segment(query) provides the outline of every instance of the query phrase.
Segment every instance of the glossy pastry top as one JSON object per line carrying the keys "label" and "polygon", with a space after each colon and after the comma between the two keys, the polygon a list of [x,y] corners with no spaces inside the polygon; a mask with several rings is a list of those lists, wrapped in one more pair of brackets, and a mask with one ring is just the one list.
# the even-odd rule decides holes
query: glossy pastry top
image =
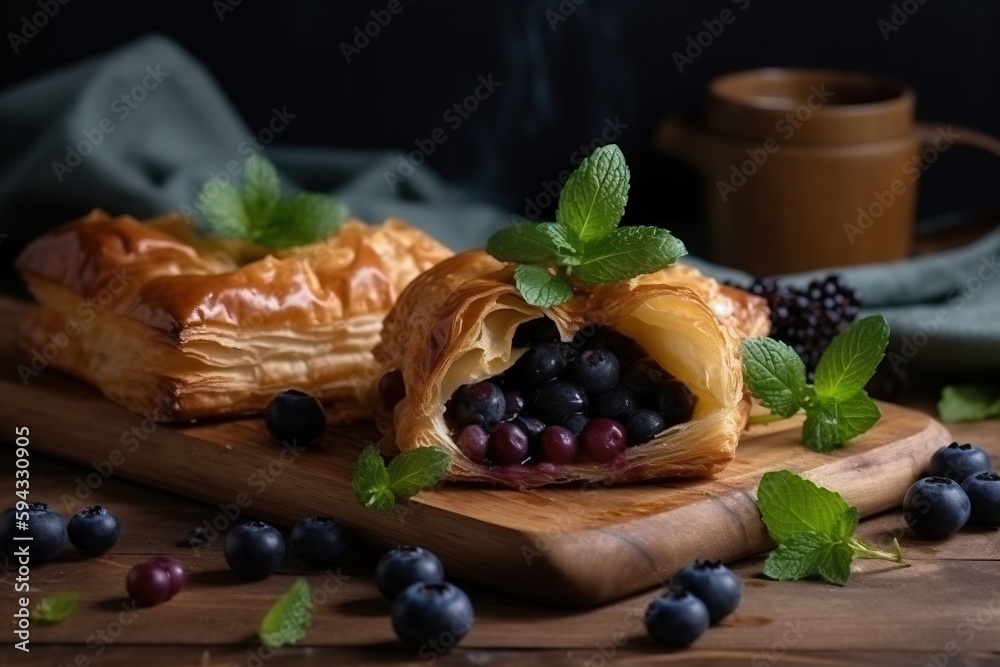
{"label": "glossy pastry top", "polygon": [[103,291],[112,291],[115,312],[174,335],[186,328],[279,327],[310,327],[354,316],[388,311],[405,285],[424,270],[452,254],[447,248],[402,220],[390,219],[374,227],[350,220],[323,242],[284,250],[270,251],[247,242],[201,238],[180,214],[142,223],[129,216],[112,217],[98,209],[86,216],[46,234],[30,244],[17,260],[17,269],[28,279],[52,282],[86,299],[100,297]]}

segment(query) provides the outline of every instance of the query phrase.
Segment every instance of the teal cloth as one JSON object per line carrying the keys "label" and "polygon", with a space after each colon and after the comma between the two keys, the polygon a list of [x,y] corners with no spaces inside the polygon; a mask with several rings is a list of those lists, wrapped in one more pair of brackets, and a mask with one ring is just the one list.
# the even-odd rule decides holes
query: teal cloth
{"label": "teal cloth", "polygon": [[[99,206],[111,212],[147,217],[190,204],[198,186],[232,160],[242,163],[248,155],[247,137],[264,128],[247,128],[205,68],[172,41],[151,36],[110,53],[49,74],[0,94],[0,230],[15,242],[0,242],[2,252],[21,245],[48,225]],[[967,247],[894,263],[839,269],[849,282],[865,291],[867,309],[885,314],[892,327],[895,366],[908,371],[941,371],[951,376],[997,373],[1000,368],[1000,278],[996,264],[1000,245],[1000,229]],[[423,165],[392,190],[384,172],[396,173],[397,153],[283,146],[278,131],[263,153],[278,166],[291,187],[332,191],[344,199],[354,214],[372,222],[394,214],[408,218],[456,250],[481,245],[492,232],[511,221],[508,213],[471,200]],[[67,173],[52,162],[66,163],[66,147],[83,141],[98,144]],[[694,259],[690,260],[720,278],[748,279],[742,274]],[[129,104],[119,98],[145,83]],[[788,276],[791,283],[805,283],[811,275]]]}

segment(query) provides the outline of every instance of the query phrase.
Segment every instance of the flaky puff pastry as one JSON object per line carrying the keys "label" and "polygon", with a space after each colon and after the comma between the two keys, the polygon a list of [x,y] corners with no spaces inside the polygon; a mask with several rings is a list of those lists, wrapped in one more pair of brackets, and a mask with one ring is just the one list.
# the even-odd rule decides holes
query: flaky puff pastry
{"label": "flaky puff pastry", "polygon": [[58,352],[44,355],[51,365],[96,385],[106,396],[133,411],[162,422],[259,412],[276,393],[293,386],[335,404],[334,420],[364,415],[363,394],[375,373],[372,350],[378,341],[383,319],[405,286],[423,271],[453,254],[433,239],[400,219],[390,219],[374,227],[350,220],[323,242],[273,252],[246,242],[201,237],[179,213],[143,223],[129,216],[112,217],[98,209],[33,241],[21,254],[16,265],[40,305],[24,322],[18,334],[19,346],[33,357],[51,343]]}
{"label": "flaky puff pastry", "polygon": [[[544,309],[527,305],[513,284],[513,266],[499,262],[480,250],[453,256],[421,275],[403,292],[386,321],[375,356],[383,372],[401,369],[407,394],[390,415],[383,411],[377,421],[384,434],[379,446],[386,455],[432,444],[444,448],[452,456],[447,479],[525,488],[570,482],[617,483],[664,477],[699,477],[717,473],[732,459],[751,404],[742,382],[740,343],[745,336],[767,335],[770,325],[765,301],[742,290],[722,286],[688,266],[678,265],[628,281],[597,286],[562,305]],[[445,419],[446,403],[459,386],[499,375],[514,364],[525,349],[512,349],[512,341],[518,325],[543,316],[555,321],[563,341],[571,341],[577,331],[589,324],[611,328],[639,343],[659,365],[685,383],[698,399],[691,421],[671,427],[644,445],[629,448],[610,463],[538,464],[499,466],[476,464],[465,457],[454,442]]]}

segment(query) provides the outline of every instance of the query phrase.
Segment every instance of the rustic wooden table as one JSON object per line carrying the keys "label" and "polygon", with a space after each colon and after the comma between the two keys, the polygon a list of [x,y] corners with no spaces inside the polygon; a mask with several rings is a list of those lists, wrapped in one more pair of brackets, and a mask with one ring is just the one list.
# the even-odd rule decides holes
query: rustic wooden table
{"label": "rustic wooden table", "polygon": [[[593,610],[570,610],[530,604],[489,591],[469,588],[477,613],[477,624],[461,646],[444,655],[407,653],[396,645],[388,617],[388,603],[380,597],[371,579],[375,555],[355,548],[337,573],[324,574],[292,566],[267,580],[246,584],[227,570],[219,542],[195,551],[178,544],[189,529],[215,516],[220,509],[112,477],[84,498],[82,480],[90,470],[35,456],[31,461],[32,499],[48,501],[66,517],[85,505],[99,503],[114,509],[124,521],[124,537],[111,554],[89,560],[70,549],[59,560],[31,569],[32,596],[75,590],[82,596],[78,610],[61,624],[31,627],[30,655],[10,647],[12,621],[3,622],[0,665],[231,665],[342,664],[488,665],[537,663],[578,666],[672,664],[739,665],[944,665],[1000,663],[1000,537],[996,531],[969,529],[944,542],[920,542],[905,530],[899,512],[887,513],[862,522],[861,537],[883,545],[899,534],[908,566],[873,560],[856,563],[849,585],[841,588],[816,582],[772,582],[761,577],[762,556],[732,565],[744,581],[744,599],[738,611],[684,652],[666,652],[648,639],[637,619],[652,595],[651,591]],[[323,591],[309,633],[301,645],[272,653],[254,640],[261,618],[274,600],[299,576],[306,576],[315,592]],[[192,570],[189,584],[174,600],[153,608],[129,611],[123,583],[130,566],[154,554],[168,554],[179,558]],[[986,446],[1000,463],[1000,421],[951,426],[954,437]],[[0,608],[9,619],[15,608],[15,573],[7,570],[0,585]],[[3,446],[0,482],[13,480],[13,449]]]}

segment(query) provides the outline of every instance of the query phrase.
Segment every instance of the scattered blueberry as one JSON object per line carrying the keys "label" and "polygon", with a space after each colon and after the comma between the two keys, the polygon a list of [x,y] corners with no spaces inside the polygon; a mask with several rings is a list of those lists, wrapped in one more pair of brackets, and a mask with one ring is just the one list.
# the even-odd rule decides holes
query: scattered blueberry
{"label": "scattered blueberry", "polygon": [[653,410],[645,409],[636,410],[626,421],[625,425],[630,444],[635,445],[643,444],[649,441],[666,428],[665,422],[661,415]]}
{"label": "scattered blueberry", "polygon": [[490,436],[485,429],[481,426],[473,424],[463,427],[456,439],[456,444],[461,452],[473,463],[484,463],[487,459],[488,447]]}
{"label": "scattered blueberry", "polygon": [[91,555],[97,555],[105,553],[117,543],[121,535],[122,529],[121,522],[117,516],[105,508],[98,505],[82,509],[73,516],[67,526],[67,533],[70,541],[78,550]]}
{"label": "scattered blueberry", "polygon": [[672,588],[661,596],[653,600],[646,611],[646,628],[650,636],[665,646],[679,648],[688,646],[701,636],[708,628],[710,621],[708,609],[702,601],[690,592],[679,588]]}
{"label": "scattered blueberry", "polygon": [[489,381],[485,381],[460,387],[451,402],[454,416],[460,425],[468,425],[472,424],[481,425],[487,428],[492,428],[502,421],[506,407],[503,393],[499,386]]}
{"label": "scattered blueberry", "polygon": [[470,600],[464,592],[453,584],[441,581],[416,583],[403,590],[394,600],[391,607],[391,617],[393,629],[403,644],[414,649],[426,647],[434,641],[437,646],[447,649],[454,645],[466,635],[474,622],[474,611]]}
{"label": "scattered blueberry", "polygon": [[594,402],[593,411],[596,415],[609,418],[621,422],[626,421],[635,410],[635,400],[631,390],[619,385],[610,389],[599,395]]}
{"label": "scattered blueberry", "polygon": [[694,394],[681,382],[675,379],[670,380],[653,390],[652,399],[650,406],[662,416],[667,426],[671,426],[689,421],[692,417],[696,401]]}
{"label": "scattered blueberry", "polygon": [[541,343],[527,350],[517,361],[511,369],[511,375],[522,382],[525,387],[538,387],[557,378],[567,368],[567,355],[566,346],[561,343]]}
{"label": "scattered blueberry", "polygon": [[584,414],[574,414],[564,419],[562,425],[569,430],[575,435],[579,436],[582,432],[589,421],[589,417]]}
{"label": "scattered blueberry", "polygon": [[290,537],[290,544],[296,556],[305,563],[315,568],[326,569],[336,567],[341,561],[347,550],[347,544],[346,537],[337,521],[329,517],[317,516],[310,516],[299,521],[292,530]]}
{"label": "scattered blueberry", "polygon": [[226,535],[224,542],[224,556],[230,568],[245,578],[263,578],[275,572],[282,564],[285,554],[285,544],[283,536],[277,529],[261,521],[251,521],[235,527]]}
{"label": "scattered blueberry", "polygon": [[139,607],[150,607],[168,599],[171,591],[171,577],[167,570],[151,561],[147,561],[131,568],[126,577],[126,589],[129,596],[135,600]]}
{"label": "scattered blueberry", "polygon": [[[67,539],[66,527],[62,517],[45,503],[32,502],[27,504],[27,510],[18,511],[13,507],[6,510],[0,519],[2,526],[0,533],[3,537],[4,546],[9,553],[13,553],[18,542],[12,541],[14,537],[32,537],[31,541],[20,541],[21,544],[30,544],[28,557],[32,566],[55,559],[62,550]],[[23,530],[17,527],[21,521],[26,522],[27,528]]]}
{"label": "scattered blueberry", "polygon": [[971,520],[978,525],[990,527],[1000,527],[1000,475],[994,472],[979,472],[968,477],[962,483],[962,487],[965,491],[971,503]]}
{"label": "scattered blueberry", "polygon": [[567,464],[575,462],[578,456],[576,435],[568,429],[560,426],[548,426],[541,432],[540,443],[543,456],[546,461],[554,463]]}
{"label": "scattered blueberry", "polygon": [[557,381],[540,388],[534,403],[534,409],[540,419],[547,424],[561,424],[569,415],[587,412],[588,406],[587,395],[582,387],[572,383],[561,381]]}
{"label": "scattered blueberry", "polygon": [[710,621],[713,625],[735,610],[741,600],[741,581],[728,567],[719,562],[697,561],[681,569],[673,579],[673,583],[687,590],[701,600],[708,610]]}
{"label": "scattered blueberry", "polygon": [[590,421],[584,429],[580,438],[581,449],[590,460],[598,462],[608,462],[627,449],[627,440],[624,427],[618,422],[607,418],[597,418]]}
{"label": "scattered blueberry", "polygon": [[573,375],[578,384],[584,388],[588,393],[595,394],[606,392],[618,383],[620,376],[620,365],[617,356],[608,350],[600,349],[589,349],[581,353],[574,361],[572,365]]}
{"label": "scattered blueberry", "polygon": [[385,408],[391,411],[405,396],[406,392],[402,371],[397,369],[386,372],[380,379],[378,385],[378,392],[381,400]]}
{"label": "scattered blueberry", "polygon": [[521,463],[529,456],[529,442],[527,434],[513,423],[508,422],[500,425],[490,437],[489,442],[489,451],[490,459],[496,463],[504,465]]}
{"label": "scattered blueberry", "polygon": [[946,477],[961,482],[971,475],[980,472],[989,472],[993,470],[991,462],[987,453],[978,447],[968,443],[962,444],[955,442],[939,449],[932,456],[929,468],[929,475]]}
{"label": "scattered blueberry", "polygon": [[444,581],[444,569],[439,559],[431,552],[421,547],[409,546],[399,546],[383,554],[376,567],[374,580],[380,592],[388,599],[392,600],[405,589],[417,583],[432,583]]}
{"label": "scattered blueberry", "polygon": [[326,416],[322,404],[314,397],[307,393],[295,389],[285,391],[272,398],[265,408],[264,417],[266,427],[272,436],[278,440],[300,446],[306,446],[320,437],[326,428]]}
{"label": "scattered blueberry", "polygon": [[166,556],[158,556],[146,561],[158,567],[166,572],[169,578],[170,582],[169,590],[164,600],[168,600],[174,597],[183,587],[187,580],[187,573],[182,564],[177,559]]}
{"label": "scattered blueberry", "polygon": [[963,527],[970,517],[971,504],[967,495],[958,482],[948,478],[931,476],[921,479],[911,486],[905,495],[903,502],[904,519],[909,527],[922,537],[933,539],[942,539],[951,535]]}

